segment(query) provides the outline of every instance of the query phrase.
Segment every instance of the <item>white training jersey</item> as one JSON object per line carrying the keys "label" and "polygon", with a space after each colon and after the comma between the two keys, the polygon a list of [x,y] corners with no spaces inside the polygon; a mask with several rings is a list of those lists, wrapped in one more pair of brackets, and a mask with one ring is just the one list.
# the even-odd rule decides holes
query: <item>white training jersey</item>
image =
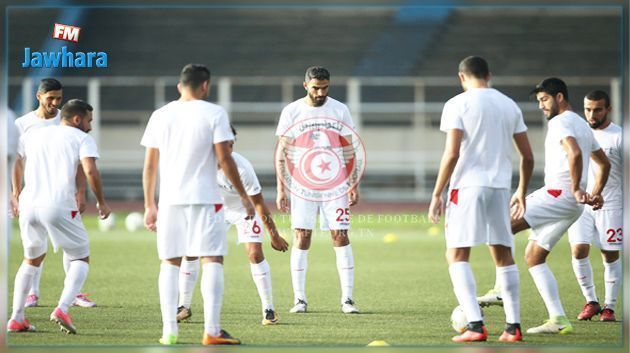
{"label": "white training jersey", "polygon": [[235,139],[230,127],[227,113],[221,106],[201,100],[173,101],[153,113],[148,123],[141,141],[142,146],[159,149],[159,170],[160,176],[159,205],[210,204],[221,204],[221,198],[216,179],[217,169],[217,162],[214,150],[214,144]]}
{"label": "white training jersey", "polygon": [[346,105],[328,96],[323,106],[313,107],[306,103],[305,98],[299,99],[285,106],[281,113],[278,125],[276,131],[276,136],[284,136],[295,137],[287,131],[295,124],[304,120],[317,118],[338,120],[346,125],[351,129],[356,130],[349,110]]}
{"label": "white training jersey", "polygon": [[20,137],[18,151],[19,155],[25,158],[25,186],[19,198],[20,208],[43,207],[50,207],[75,210],[77,206],[75,197],[76,191],[76,180],[77,168],[81,159],[90,157],[99,158],[97,147],[94,138],[77,128],[64,125],[53,125],[32,130]]}
{"label": "white training jersey", "polygon": [[34,128],[38,128],[53,125],[60,125],[60,110],[58,110],[57,114],[54,118],[48,119],[43,119],[36,115],[35,111],[32,111],[26,114],[15,120],[15,125],[18,131],[19,135],[21,135],[29,131]]}
{"label": "white training jersey", "polygon": [[460,148],[460,155],[450,180],[450,189],[456,189],[466,187],[511,188],[512,168],[511,159],[513,135],[527,131],[521,111],[515,102],[494,88],[472,88],[448,100],[443,109],[441,120],[440,130],[447,132],[452,129],[458,129],[463,131],[463,136]]}
{"label": "white training jersey", "polygon": [[[224,173],[220,168],[217,172],[217,181],[220,188],[227,219],[235,219],[240,216],[245,217],[248,215],[243,205],[240,196]],[[236,164],[242,183],[247,194],[251,196],[256,195],[261,193],[262,189],[253,167],[249,161],[241,155],[233,151],[232,156]]]}
{"label": "white training jersey", "polygon": [[[607,182],[602,192],[604,200],[604,204],[602,209],[623,209],[623,157],[622,128],[612,122],[604,129],[594,129],[593,133],[596,140],[607,156],[610,162],[611,166],[609,177]],[[595,163],[591,163],[589,170],[587,191],[591,191],[594,186],[596,175],[598,168]]]}
{"label": "white training jersey", "polygon": [[601,148],[594,137],[592,130],[584,119],[577,114],[571,111],[566,111],[549,120],[548,125],[548,130],[545,139],[545,163],[544,172],[545,176],[544,180],[546,189],[556,189],[571,190],[572,183],[571,179],[567,154],[562,145],[562,140],[568,137],[574,137],[581,151],[583,162],[582,176],[580,182],[580,188],[585,189],[588,175],[590,156],[592,152],[596,151]]}

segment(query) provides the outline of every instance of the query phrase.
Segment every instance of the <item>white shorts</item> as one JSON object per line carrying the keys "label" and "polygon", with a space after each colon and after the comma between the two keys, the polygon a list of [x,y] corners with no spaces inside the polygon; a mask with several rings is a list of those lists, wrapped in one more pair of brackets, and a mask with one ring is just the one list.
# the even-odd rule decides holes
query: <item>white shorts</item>
{"label": "white shorts", "polygon": [[613,209],[593,211],[591,207],[585,207],[585,210],[575,223],[568,229],[569,240],[570,244],[589,244],[593,243],[602,250],[613,251],[620,251],[623,247],[623,211],[620,209]]}
{"label": "white shorts", "polygon": [[513,237],[511,231],[509,212],[509,205],[510,195],[508,189],[481,187],[465,187],[465,188],[449,190],[449,199],[446,206],[445,223],[445,235],[447,248],[471,247],[483,244],[513,247]]}
{"label": "white shorts", "polygon": [[262,243],[262,239],[265,232],[264,223],[257,213],[252,220],[246,220],[244,214],[238,213],[230,213],[229,210],[226,214],[226,233],[232,225],[235,225],[237,230],[237,244],[244,243]]}
{"label": "white shorts", "polygon": [[162,260],[186,256],[194,257],[207,256],[223,256],[227,254],[227,244],[223,205],[203,205],[197,204],[195,205],[171,205],[159,207],[157,222],[157,240],[158,256]]}
{"label": "white shorts", "polygon": [[20,209],[19,223],[21,236],[24,249],[24,257],[28,259],[34,259],[46,253],[48,245],[47,240],[49,235],[55,252],[60,248],[65,252],[70,260],[77,260],[89,256],[89,242],[87,233],[81,219],[81,214],[76,210],[52,208],[34,207],[36,208],[24,208]]}
{"label": "white shorts", "polygon": [[318,213],[320,216],[320,230],[348,230],[350,227],[350,211],[348,197],[344,196],[332,201],[308,201],[294,195],[291,199],[291,223],[293,229],[305,229],[310,230],[314,229]]}
{"label": "white shorts", "polygon": [[552,249],[571,225],[578,219],[584,209],[583,205],[577,203],[572,193],[566,190],[550,189],[543,187],[528,195],[526,199],[526,210],[524,218],[531,228],[529,239],[536,241],[538,245],[548,251]]}

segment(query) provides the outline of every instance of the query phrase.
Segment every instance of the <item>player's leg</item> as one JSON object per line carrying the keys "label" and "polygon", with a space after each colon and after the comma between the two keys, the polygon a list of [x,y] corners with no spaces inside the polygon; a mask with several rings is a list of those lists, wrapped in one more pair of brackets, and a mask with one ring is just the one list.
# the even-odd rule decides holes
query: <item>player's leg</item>
{"label": "player's leg", "polygon": [[186,249],[187,256],[200,257],[202,270],[200,287],[203,300],[204,316],[204,331],[202,339],[202,345],[227,345],[240,344],[240,340],[232,337],[221,327],[220,319],[224,290],[224,276],[223,259],[227,252],[227,236],[224,211],[220,205],[191,205],[186,207],[187,211],[189,228],[187,234],[188,243]]}
{"label": "player's leg", "polygon": [[261,302],[263,318],[261,323],[264,325],[272,325],[278,323],[279,319],[277,315],[273,304],[272,285],[269,262],[265,259],[262,247],[262,243],[258,242],[245,242],[245,248],[248,256],[252,278],[256,286]]}
{"label": "player's leg", "polygon": [[594,236],[594,242],[601,250],[604,267],[604,277],[605,287],[604,308],[601,313],[600,318],[601,321],[616,321],[614,312],[616,305],[618,293],[621,286],[623,275],[623,271],[620,256],[623,246],[623,213],[621,209],[612,209],[610,210],[601,210],[594,212],[597,231],[597,236]]}
{"label": "player's leg", "polygon": [[[42,255],[32,258],[25,257],[15,277],[13,297],[13,307],[10,319],[7,325],[7,330],[10,332],[20,332],[35,331],[35,327],[29,324],[28,320],[25,317],[25,311],[24,309],[28,291],[32,284],[33,279],[46,254],[44,252]],[[34,252],[33,248],[30,252]],[[27,251],[25,250],[25,256]]]}
{"label": "player's leg", "polygon": [[[72,304],[73,306],[77,306],[87,308],[95,307],[97,303],[88,298],[88,294],[86,293],[79,292],[76,296]],[[65,251],[62,256],[63,260],[63,264],[64,272],[67,274],[70,268],[71,260]]]}
{"label": "player's leg", "polygon": [[488,242],[493,260],[496,267],[496,281],[499,287],[506,319],[505,329],[498,341],[515,342],[522,341],[522,333],[520,323],[520,279],[518,269],[513,259],[514,237],[511,231],[509,209],[510,194],[508,189],[491,189],[485,203],[487,208],[486,221],[488,228]]}
{"label": "player's leg", "polygon": [[[89,256],[82,257],[84,253],[90,251],[86,248],[68,250],[64,249],[64,252],[71,251],[75,254],[80,254],[76,260],[72,258],[70,265],[65,277],[63,289],[57,306],[50,315],[50,320],[58,324],[65,333],[76,334],[76,329],[69,314],[69,309],[86,280],[89,269]],[[76,255],[68,255],[73,257]]]}
{"label": "player's leg", "polygon": [[[445,224],[449,225],[445,229],[446,247],[446,258],[450,277],[455,295],[466,316],[469,323],[466,331],[462,334],[451,339],[455,342],[487,341],[487,331],[484,324],[481,309],[476,299],[476,282],[469,261],[471,247],[479,245],[487,241],[485,206],[483,199],[486,188],[469,187],[457,190],[458,197],[451,197],[446,205]],[[449,195],[454,195],[454,191],[450,191]]]}
{"label": "player's leg", "polygon": [[32,281],[45,257],[47,248],[47,230],[39,220],[39,215],[33,210],[25,209],[21,209],[20,219],[19,217],[20,234],[23,246],[24,255],[24,259],[16,275],[14,286],[12,314],[7,326],[9,332],[34,331],[35,327],[29,324],[25,316],[24,307],[28,292],[32,285]]}
{"label": "player's leg", "polygon": [[623,270],[620,258],[620,251],[616,250],[607,251],[602,249],[602,253],[604,268],[605,296],[604,304],[605,304],[600,316],[600,321],[617,321],[614,312],[616,306],[618,293],[621,286],[623,275]]}
{"label": "player's leg", "polygon": [[190,216],[184,205],[170,206],[165,205],[159,208],[157,218],[160,225],[157,230],[157,242],[158,256],[161,261],[158,279],[158,287],[160,303],[160,308],[162,320],[162,334],[159,340],[160,344],[169,345],[176,344],[178,335],[177,315],[178,289],[179,275],[182,257],[186,255],[186,248],[189,234],[188,225]]}
{"label": "player's leg", "polygon": [[305,313],[307,310],[307,299],[305,289],[308,264],[308,253],[311,243],[311,238],[318,212],[318,203],[302,199],[298,197],[291,196],[291,219],[292,227],[295,231],[294,239],[294,243],[291,250],[290,262],[292,283],[294,295],[294,305],[290,310],[291,313]]}
{"label": "player's leg", "polygon": [[580,217],[568,230],[569,242],[571,246],[572,260],[572,267],[578,283],[585,299],[585,303],[582,310],[577,317],[580,320],[589,320],[600,312],[601,308],[596,294],[592,268],[589,257],[590,244],[596,232],[594,217],[591,211],[585,210]]}
{"label": "player's leg", "polygon": [[350,211],[347,197],[342,197],[335,200],[322,202],[320,213],[321,230],[330,230],[333,246],[336,256],[336,264],[340,281],[341,293],[340,302],[342,312],[348,314],[360,313],[357,308],[353,299],[354,278],[355,266],[353,252],[348,233],[350,226]]}
{"label": "player's leg", "polygon": [[525,259],[528,266],[530,274],[543,300],[549,315],[549,319],[542,325],[528,329],[526,333],[556,333],[564,334],[572,332],[572,327],[565,314],[560,298],[556,279],[546,262],[549,251],[539,245],[536,240],[530,240],[526,248]]}
{"label": "player's leg", "polygon": [[200,262],[198,257],[183,257],[180,268],[178,285],[179,291],[179,299],[176,318],[178,322],[189,319],[192,316],[191,305],[195,287],[198,277],[200,266]]}
{"label": "player's leg", "polygon": [[25,307],[38,307],[38,302],[40,295],[40,285],[42,270],[43,272],[44,263],[43,261],[37,269],[35,275],[33,278],[32,284],[25,302]]}

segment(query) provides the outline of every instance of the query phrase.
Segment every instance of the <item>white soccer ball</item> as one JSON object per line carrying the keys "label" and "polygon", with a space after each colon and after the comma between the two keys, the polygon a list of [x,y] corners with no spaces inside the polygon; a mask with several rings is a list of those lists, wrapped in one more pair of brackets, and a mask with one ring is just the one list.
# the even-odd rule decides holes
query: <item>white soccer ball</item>
{"label": "white soccer ball", "polygon": [[468,322],[464,311],[462,307],[458,306],[453,309],[451,316],[451,325],[454,330],[458,333],[460,334],[466,331],[467,326]]}
{"label": "white soccer ball", "polygon": [[127,216],[125,220],[125,225],[126,229],[130,232],[135,232],[143,228],[144,226],[144,218],[142,214],[138,212],[132,212],[127,215]]}
{"label": "white soccer ball", "polygon": [[108,218],[104,219],[102,219],[98,218],[98,227],[101,232],[106,232],[111,230],[115,228],[116,218],[115,214],[111,213]]}
{"label": "white soccer ball", "polygon": [[[451,326],[456,332],[460,334],[466,331],[468,323],[464,310],[461,306],[458,306],[453,309],[451,316]],[[482,319],[484,316],[484,314],[480,307]]]}

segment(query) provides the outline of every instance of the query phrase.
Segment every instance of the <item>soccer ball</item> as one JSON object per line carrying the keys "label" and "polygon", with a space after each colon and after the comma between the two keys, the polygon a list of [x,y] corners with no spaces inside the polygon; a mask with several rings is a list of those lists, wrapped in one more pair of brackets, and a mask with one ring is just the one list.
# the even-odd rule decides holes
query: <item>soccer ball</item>
{"label": "soccer ball", "polygon": [[98,219],[98,227],[101,232],[106,232],[111,230],[115,228],[116,218],[114,213],[111,213],[108,218],[104,219]]}
{"label": "soccer ball", "polygon": [[144,218],[142,214],[138,212],[130,212],[125,219],[125,225],[126,229],[130,232],[135,232],[143,228],[144,224]]}
{"label": "soccer ball", "polygon": [[[458,306],[453,309],[451,316],[451,326],[457,333],[461,334],[467,330],[468,321],[465,314],[464,309],[460,306]],[[482,318],[484,317],[483,311],[481,311]],[[481,310],[481,306],[480,309]]]}

